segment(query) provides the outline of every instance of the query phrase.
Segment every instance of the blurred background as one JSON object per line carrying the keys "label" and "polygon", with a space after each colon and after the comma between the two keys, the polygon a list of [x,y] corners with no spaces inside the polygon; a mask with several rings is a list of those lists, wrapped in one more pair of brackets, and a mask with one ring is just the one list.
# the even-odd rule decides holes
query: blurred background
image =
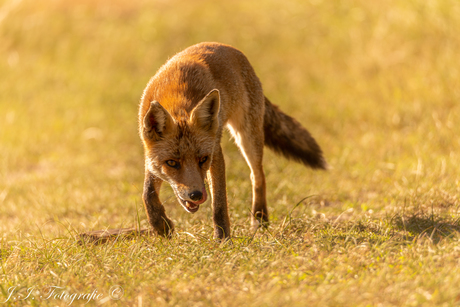
{"label": "blurred background", "polygon": [[[259,1],[187,1],[99,0],[62,1],[0,0],[0,232],[7,237],[36,236],[39,231],[49,236],[65,233],[68,225],[78,230],[101,229],[146,224],[141,197],[143,174],[143,153],[137,130],[137,108],[141,94],[148,80],[167,59],[188,46],[205,41],[216,41],[232,45],[245,53],[262,82],[267,97],[301,122],[319,142],[332,169],[326,172],[314,172],[265,150],[269,208],[274,223],[286,215],[301,198],[316,194],[301,211],[308,214],[318,211],[333,215],[353,207],[359,213],[383,215],[403,207],[435,207],[450,213],[458,206],[460,162],[460,62],[460,2],[453,0],[370,1],[354,0],[328,1],[317,0]],[[232,222],[238,230],[249,221],[251,191],[248,167],[229,138],[225,137],[224,148],[227,165],[228,189]],[[178,204],[168,186],[164,185],[162,198],[179,230],[193,231],[194,224],[212,227],[210,206],[204,206],[196,215],[190,216]]]}

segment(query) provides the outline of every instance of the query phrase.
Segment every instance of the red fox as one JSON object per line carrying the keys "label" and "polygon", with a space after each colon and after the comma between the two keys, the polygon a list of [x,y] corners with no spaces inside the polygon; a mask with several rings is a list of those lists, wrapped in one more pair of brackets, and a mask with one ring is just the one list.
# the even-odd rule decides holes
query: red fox
{"label": "red fox", "polygon": [[288,158],[302,163],[315,169],[327,169],[327,164],[319,146],[310,133],[294,119],[281,111],[264,96],[261,83],[245,55],[240,51],[228,45],[217,43],[201,43],[190,47],[179,53],[166,62],[150,80],[142,95],[139,112],[139,131],[145,150],[145,177],[143,193],[143,200],[150,225],[159,235],[170,236],[174,229],[173,223],[167,216],[159,197],[160,186],[164,180],[171,185],[178,200],[185,210],[191,213],[197,212],[201,204],[207,200],[207,193],[204,182],[208,181],[212,198],[212,207],[215,238],[224,239],[230,237],[230,225],[226,189],[225,165],[221,145],[221,138],[224,126],[230,131],[250,168],[252,184],[252,214],[251,223],[254,227],[268,222],[269,215],[267,210],[265,177],[262,163],[264,145]]}

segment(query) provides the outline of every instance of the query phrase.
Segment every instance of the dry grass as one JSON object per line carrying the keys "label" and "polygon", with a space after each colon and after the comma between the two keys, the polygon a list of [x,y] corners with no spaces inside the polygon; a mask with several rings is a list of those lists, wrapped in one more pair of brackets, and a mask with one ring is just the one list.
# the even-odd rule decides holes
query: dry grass
{"label": "dry grass", "polygon": [[[454,0],[374,1],[237,1],[217,3],[210,1],[29,1],[0,1],[0,178],[0,284],[4,302],[11,286],[23,294],[32,286],[43,296],[51,285],[64,287],[69,294],[97,291],[104,296],[89,303],[128,306],[286,306],[454,306],[460,304],[459,265],[460,125],[460,53],[460,3]],[[136,129],[137,102],[148,79],[166,59],[187,46],[203,41],[217,41],[230,44],[244,51],[257,71],[269,99],[301,121],[320,143],[332,168],[329,172],[314,172],[266,151],[265,159],[271,226],[254,234],[249,230],[250,187],[249,170],[235,146],[226,138],[224,145],[232,226],[234,234],[233,244],[221,246],[213,241],[210,205],[191,217],[177,203],[166,184],[161,193],[170,217],[176,222],[177,232],[172,240],[144,236],[99,246],[77,245],[75,233],[86,230],[148,225],[142,206],[143,153]],[[66,305],[61,298],[7,301],[11,305]],[[113,285],[123,286],[124,296],[118,302],[107,295]]]}

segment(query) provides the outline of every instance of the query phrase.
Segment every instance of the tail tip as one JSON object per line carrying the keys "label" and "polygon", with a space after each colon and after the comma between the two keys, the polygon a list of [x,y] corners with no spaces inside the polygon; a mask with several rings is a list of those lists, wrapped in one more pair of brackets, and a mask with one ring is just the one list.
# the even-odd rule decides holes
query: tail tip
{"label": "tail tip", "polygon": [[326,171],[331,170],[332,168],[332,166],[328,164],[324,158],[321,161],[321,165],[320,169]]}
{"label": "tail tip", "polygon": [[318,160],[314,165],[309,164],[309,166],[310,166],[315,169],[322,170],[326,171],[332,169],[332,167],[328,164],[324,158],[324,157],[321,156]]}

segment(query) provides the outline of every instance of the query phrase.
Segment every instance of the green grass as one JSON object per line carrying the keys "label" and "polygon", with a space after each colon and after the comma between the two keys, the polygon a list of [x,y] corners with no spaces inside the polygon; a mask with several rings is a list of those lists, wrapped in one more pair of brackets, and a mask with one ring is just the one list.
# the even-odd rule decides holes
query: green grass
{"label": "green grass", "polygon": [[[460,235],[460,57],[460,4],[457,0],[369,1],[236,1],[216,3],[211,1],[120,1],[0,0],[0,292],[0,302],[5,302],[10,286],[24,295],[33,286],[37,298],[16,302],[9,300],[5,305],[59,306],[67,304],[60,298],[40,299],[51,286],[65,287],[68,294],[102,293],[88,305],[155,306],[459,306],[460,302]],[[167,212],[176,224],[176,233],[170,241],[156,237],[137,237],[97,246],[77,244],[77,232],[148,224],[141,200],[143,177],[143,152],[137,132],[137,106],[144,86],[161,64],[178,51],[200,41],[219,41],[240,48],[252,63],[270,100],[303,123],[321,145],[332,170],[317,173],[265,151],[265,166],[271,225],[252,233],[249,226],[251,190],[248,167],[227,134],[224,142],[233,244],[220,245],[213,240],[210,204],[192,216],[178,205],[169,186],[163,185],[162,196]],[[125,289],[121,300],[113,300],[107,295],[115,284]],[[84,299],[71,304],[84,304]]]}

